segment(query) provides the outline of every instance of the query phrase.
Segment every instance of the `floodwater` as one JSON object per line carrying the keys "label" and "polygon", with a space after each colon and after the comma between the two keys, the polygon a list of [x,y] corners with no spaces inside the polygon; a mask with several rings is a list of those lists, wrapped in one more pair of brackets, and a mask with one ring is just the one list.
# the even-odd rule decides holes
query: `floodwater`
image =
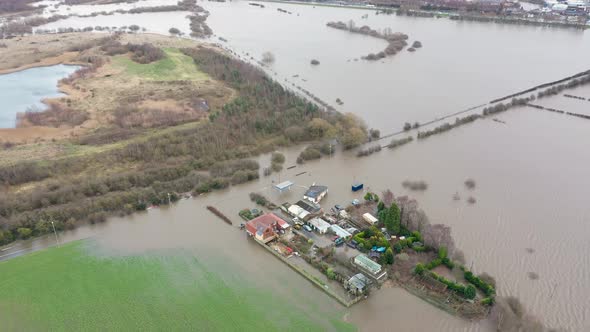
{"label": "floodwater", "polygon": [[[316,299],[321,306],[339,306],[297,275],[289,271],[267,253],[253,245],[234,227],[229,227],[205,210],[206,205],[216,206],[237,222],[237,211],[252,206],[246,195],[252,191],[261,191],[278,203],[297,200],[305,187],[315,182],[330,186],[330,193],[322,205],[345,204],[361,195],[349,192],[354,178],[376,193],[389,188],[397,195],[411,195],[418,200],[433,222],[451,225],[457,246],[465,252],[468,264],[476,273],[488,272],[498,280],[498,294],[518,296],[534,316],[549,326],[574,331],[590,331],[590,260],[588,187],[590,120],[522,107],[495,116],[502,123],[488,118],[427,139],[358,160],[352,151],[282,172],[279,180],[291,179],[298,187],[280,197],[269,189],[276,176],[179,203],[174,209],[157,210],[123,219],[115,219],[92,230],[104,247],[119,252],[178,247],[193,247],[214,250],[238,262],[235,273],[250,273],[290,284],[289,290]],[[202,4],[212,13],[207,22],[217,35],[229,40],[222,45],[245,57],[259,58],[264,51],[273,52],[277,60],[267,71],[289,86],[299,85],[332,104],[337,97],[345,103],[337,109],[357,114],[384,133],[398,131],[405,122],[423,122],[480,104],[505,95],[589,69],[590,38],[587,32],[572,30],[376,15],[373,11],[266,3],[264,10],[241,1],[223,3],[209,2]],[[388,288],[372,295],[368,300],[346,310],[345,318],[366,331],[390,326],[403,331],[491,331],[489,322],[465,322],[434,308],[399,289]],[[379,29],[388,27],[410,35],[410,41],[420,40],[425,46],[414,53],[404,52],[378,62],[353,61],[363,55],[384,49],[382,41],[325,27],[326,21],[350,20]],[[54,23],[50,27],[120,26],[136,24],[151,32],[166,33],[172,25],[188,33],[188,22],[182,24],[183,13],[102,16],[85,19],[74,18]],[[557,96],[536,103],[578,113],[590,114],[590,102]],[[424,192],[407,192],[400,184],[405,179],[428,181],[430,187]],[[285,150],[288,165],[293,164],[301,147]],[[468,178],[476,179],[477,187],[469,192],[462,183]],[[590,89],[584,86],[571,94],[590,98]],[[539,280],[529,280],[527,272],[537,272]],[[310,66],[311,58],[321,61],[319,66]],[[288,9],[293,15],[277,12],[277,8]],[[466,203],[471,195],[478,201],[473,205]],[[456,192],[462,198],[457,202],[452,197]],[[264,263],[264,272],[255,267]]]}
{"label": "floodwater", "polygon": [[48,98],[55,98],[65,96],[58,91],[57,83],[59,80],[68,76],[79,68],[78,66],[56,65],[56,66],[33,68],[9,74],[0,75],[0,98],[3,104],[0,110],[0,128],[15,128],[17,113],[26,111],[28,108],[40,110],[45,109],[42,100]]}

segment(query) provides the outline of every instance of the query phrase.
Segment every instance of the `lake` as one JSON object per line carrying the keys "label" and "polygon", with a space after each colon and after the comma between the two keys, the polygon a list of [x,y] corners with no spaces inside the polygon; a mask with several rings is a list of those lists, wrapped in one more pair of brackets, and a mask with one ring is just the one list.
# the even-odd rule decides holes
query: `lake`
{"label": "lake", "polygon": [[[357,159],[354,152],[338,153],[333,157],[282,172],[281,179],[290,179],[302,187],[316,182],[330,186],[330,193],[323,205],[344,204],[357,197],[349,191],[354,177],[377,194],[388,187],[397,195],[411,195],[418,200],[433,222],[451,225],[458,248],[465,252],[468,264],[476,273],[487,272],[497,278],[499,294],[518,296],[530,311],[547,325],[575,331],[590,330],[590,289],[589,232],[590,210],[587,200],[590,184],[586,169],[589,162],[590,121],[530,108],[516,108],[491,118],[480,120],[447,133],[409,144],[393,151],[385,150],[371,157]],[[374,11],[268,3],[261,9],[241,0],[223,3],[207,2],[202,5],[212,13],[207,22],[216,34],[211,40],[249,60],[258,60],[266,50],[275,54],[276,61],[265,70],[287,86],[305,88],[333,105],[338,97],[345,103],[338,110],[358,114],[371,126],[387,133],[400,130],[405,122],[423,122],[543,83],[555,80],[589,69],[590,37],[586,31],[378,15]],[[246,194],[259,190],[271,196],[272,177],[181,203],[178,207],[111,221],[90,231],[86,227],[70,234],[96,234],[104,246],[116,250],[142,251],[147,249],[190,246],[215,250],[244,264],[234,273],[259,273],[248,267],[250,260],[270,260],[266,276],[287,280],[299,291],[327,306],[339,306],[294,274],[286,274],[272,257],[259,248],[251,248],[244,235],[223,224],[203,208],[209,203],[234,218],[240,209],[251,206]],[[346,312],[346,317],[365,331],[392,325],[402,330],[493,330],[487,322],[471,323],[455,318],[395,288],[380,291]],[[166,34],[171,26],[188,33],[188,23],[183,12],[159,14],[118,15],[90,18],[70,18],[41,28],[139,25],[148,31]],[[383,41],[325,27],[326,22],[340,20],[346,22],[352,19],[357,24],[407,33],[411,41],[418,40],[425,46],[413,53],[404,51],[378,62],[354,61],[364,55],[382,50],[386,46]],[[559,95],[535,103],[590,115],[589,103]],[[424,192],[409,192],[400,185],[406,179],[428,181],[429,189]],[[272,196],[277,203],[296,200],[301,192],[295,191],[282,197]],[[293,164],[301,147],[286,150],[287,164]],[[468,177],[477,180],[476,190],[468,191],[462,184]],[[213,241],[213,237],[231,238],[232,247]],[[590,98],[590,88],[575,89],[574,94]],[[528,272],[538,273],[539,280],[528,279]],[[312,58],[321,61],[319,66],[310,66]],[[292,15],[278,12],[277,8],[288,9]],[[471,205],[466,202],[472,195],[477,202]],[[262,166],[268,166],[268,160],[261,157]],[[199,237],[204,227],[208,238]],[[452,200],[456,192],[461,200]],[[295,173],[308,172],[298,178]]]}
{"label": "lake", "polygon": [[64,96],[64,94],[59,92],[57,85],[59,80],[68,76],[78,69],[78,66],[57,65],[55,66],[34,68],[4,75],[0,75],[0,99],[3,103],[0,113],[0,128],[14,128],[16,125],[16,119],[17,113],[25,111],[30,108],[41,110],[45,107],[41,100],[48,98],[55,98]]}

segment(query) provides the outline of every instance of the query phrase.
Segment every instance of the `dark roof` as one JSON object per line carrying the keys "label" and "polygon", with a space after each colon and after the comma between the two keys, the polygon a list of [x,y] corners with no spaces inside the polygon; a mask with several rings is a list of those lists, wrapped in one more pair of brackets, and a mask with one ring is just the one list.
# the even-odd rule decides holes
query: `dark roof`
{"label": "dark roof", "polygon": [[295,205],[299,206],[305,210],[310,213],[318,213],[321,209],[321,207],[319,205],[309,201],[305,200],[299,200]]}
{"label": "dark roof", "polygon": [[328,186],[314,185],[310,187],[304,195],[308,197],[316,198],[317,197],[328,190]]}

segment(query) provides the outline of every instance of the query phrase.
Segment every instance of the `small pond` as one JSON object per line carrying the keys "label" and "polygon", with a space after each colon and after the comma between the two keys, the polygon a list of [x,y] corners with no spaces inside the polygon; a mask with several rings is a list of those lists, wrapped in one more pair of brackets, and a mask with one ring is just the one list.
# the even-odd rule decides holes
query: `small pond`
{"label": "small pond", "polygon": [[41,101],[46,98],[53,98],[65,95],[59,92],[57,82],[61,79],[68,76],[79,68],[78,66],[58,65],[54,66],[33,68],[9,74],[0,75],[0,100],[2,103],[0,107],[0,128],[14,128],[16,125],[16,117],[17,113],[26,111],[29,108],[43,110],[45,107]]}

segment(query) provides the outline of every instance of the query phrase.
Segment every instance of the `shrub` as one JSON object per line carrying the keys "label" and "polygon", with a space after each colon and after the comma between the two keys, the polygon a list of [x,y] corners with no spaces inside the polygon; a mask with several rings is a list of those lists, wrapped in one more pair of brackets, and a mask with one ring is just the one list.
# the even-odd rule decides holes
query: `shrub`
{"label": "shrub", "polygon": [[447,248],[443,246],[441,246],[438,251],[438,258],[442,260],[443,259],[447,258],[448,255]]}
{"label": "shrub", "polygon": [[418,275],[423,275],[424,271],[425,273],[426,268],[422,263],[418,263],[414,269],[414,273]]}
{"label": "shrub", "polygon": [[416,240],[417,241],[422,242],[422,236],[420,232],[419,231],[415,231],[411,233],[412,235]]}
{"label": "shrub", "polygon": [[470,299],[474,299],[476,295],[476,290],[474,286],[472,285],[468,285],[468,286],[464,288],[463,294],[465,298]]}
{"label": "shrub", "polygon": [[274,152],[271,157],[271,162],[274,163],[283,164],[285,161],[285,157],[282,153],[278,152]]}
{"label": "shrub", "polygon": [[32,230],[30,228],[26,228],[24,227],[22,228],[18,228],[17,231],[19,238],[24,239],[25,239],[29,238],[32,234]]}

